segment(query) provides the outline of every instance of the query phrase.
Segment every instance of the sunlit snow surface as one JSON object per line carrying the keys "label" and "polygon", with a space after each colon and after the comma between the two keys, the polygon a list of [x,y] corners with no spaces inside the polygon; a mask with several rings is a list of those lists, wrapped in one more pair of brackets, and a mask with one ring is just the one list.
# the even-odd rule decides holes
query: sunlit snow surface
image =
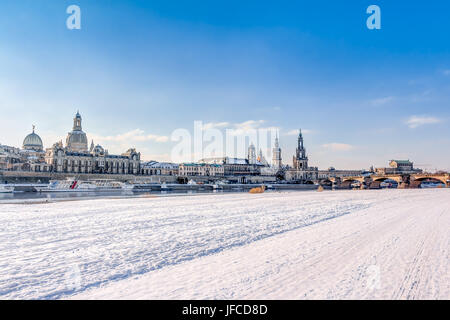
{"label": "sunlit snow surface", "polygon": [[[301,265],[301,260],[315,254],[318,266],[328,264],[327,257],[321,256],[336,236],[353,250],[362,233],[363,239],[377,241],[377,223],[385,222],[386,217],[392,220],[392,226],[398,226],[405,218],[405,229],[410,215],[427,222],[420,216],[430,214],[429,220],[449,229],[450,189],[440,190],[343,191],[339,192],[289,192],[257,194],[223,194],[154,198],[108,199],[60,202],[44,204],[0,204],[0,299],[51,299],[75,297],[88,298],[127,298],[126,294],[117,293],[122,289],[132,298],[267,298],[274,289],[261,290],[261,285],[256,278],[242,287],[221,288],[241,277],[250,276],[252,272],[263,265],[271,263],[271,272],[283,276],[282,270],[273,271],[277,263]],[[427,250],[441,250],[438,255],[445,255],[436,265],[438,276],[448,271],[441,261],[448,261],[448,232],[437,235],[440,247]],[[270,262],[270,258],[301,245],[305,245],[316,236],[322,245],[312,244],[293,260],[282,261],[283,257]],[[427,274],[420,275],[428,280],[442,283],[433,284],[429,297],[448,297],[448,278],[436,279]],[[388,251],[395,249],[395,237],[400,238],[405,234],[394,234],[380,245]],[[210,283],[188,285],[190,275],[198,281],[195,272],[211,278]],[[160,275],[160,286],[149,288],[144,277]],[[281,290],[276,298],[297,298],[295,291]],[[233,273],[227,281],[227,271],[219,267],[229,263],[231,258],[239,270],[226,266]],[[322,292],[318,297],[339,298],[348,296]],[[411,210],[411,214],[403,213],[405,205],[419,210],[420,214]],[[142,277],[138,294],[127,287],[139,287],[136,283]],[[379,247],[365,253],[376,258]],[[415,230],[413,226],[410,231],[427,232],[426,225]],[[245,251],[256,258],[241,259]],[[176,272],[178,279],[164,272]],[[214,284],[215,273],[218,278],[222,282]],[[344,220],[352,215],[359,220]],[[327,265],[330,268],[343,268],[344,266]],[[284,276],[297,271],[290,268]],[[420,272],[434,272],[423,267]],[[114,290],[108,290],[109,286],[120,286]],[[254,288],[261,296],[252,294]],[[396,231],[407,232],[399,227]],[[214,271],[207,267],[214,265]],[[316,228],[313,234],[310,228]]]}

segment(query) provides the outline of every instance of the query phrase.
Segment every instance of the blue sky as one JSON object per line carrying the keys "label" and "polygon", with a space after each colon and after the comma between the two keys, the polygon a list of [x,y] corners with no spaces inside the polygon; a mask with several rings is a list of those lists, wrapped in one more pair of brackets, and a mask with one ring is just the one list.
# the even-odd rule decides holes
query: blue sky
{"label": "blue sky", "polygon": [[[168,138],[177,127],[192,130],[195,119],[210,123],[225,122],[234,129],[244,123],[254,123],[255,127],[279,127],[284,161],[290,164],[296,142],[293,129],[305,128],[305,142],[312,166],[365,169],[371,165],[384,166],[390,158],[408,158],[424,168],[450,169],[450,104],[450,44],[448,40],[450,3],[443,1],[178,1],[48,0],[2,0],[0,6],[0,144],[19,145],[34,123],[47,148],[71,130],[73,116],[78,108],[84,119],[84,131],[111,152],[123,152],[129,145],[138,148],[146,159],[168,160],[173,143]],[[81,7],[82,30],[68,30],[66,8],[73,3]],[[381,30],[368,30],[366,9],[371,3],[381,7]]]}

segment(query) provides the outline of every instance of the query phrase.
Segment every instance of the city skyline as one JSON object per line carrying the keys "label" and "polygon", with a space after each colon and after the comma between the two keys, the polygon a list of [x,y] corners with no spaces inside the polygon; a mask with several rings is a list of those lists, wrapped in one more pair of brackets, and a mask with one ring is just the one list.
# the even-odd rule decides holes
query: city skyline
{"label": "city skyline", "polygon": [[[283,148],[279,143],[279,129],[273,127],[268,130],[264,129],[260,131],[252,129],[252,125],[248,124],[239,128],[227,129],[227,134],[213,137],[213,141],[209,141],[206,137],[210,137],[215,134],[213,130],[219,130],[228,124],[223,123],[215,124],[198,122],[193,126],[197,126],[194,130],[194,137],[188,136],[189,141],[196,141],[195,135],[200,134],[203,138],[203,149],[197,160],[193,155],[188,155],[188,159],[184,161],[172,159],[157,160],[162,162],[179,164],[184,163],[194,163],[203,162],[207,159],[222,159],[226,158],[235,159],[248,159],[250,164],[253,162],[249,159],[252,155],[256,160],[256,148],[258,148],[258,162],[265,163],[274,168],[292,169],[301,171],[311,169],[316,171],[319,167],[308,167],[308,160],[309,156],[304,145],[304,140],[303,135],[305,130],[300,129],[289,132],[286,136],[296,135],[297,147],[292,159],[288,156],[283,156]],[[40,136],[36,132],[36,126],[32,124],[32,132],[25,137],[21,146],[10,146],[17,149],[30,150],[30,143],[33,143],[33,150],[47,153],[55,148],[64,148],[76,152],[99,152],[108,154],[108,149],[90,139],[83,130],[83,119],[78,109],[73,119],[73,126],[66,139],[55,139],[51,147],[46,147]],[[223,147],[223,153],[215,154],[217,145],[213,148],[211,147],[217,138],[224,140],[218,145]],[[122,150],[112,153],[123,154],[128,154],[130,150],[137,151],[129,146]],[[77,137],[74,145],[71,137],[75,134],[84,136],[84,140]],[[266,140],[261,143],[268,143],[265,148],[261,148],[261,144],[256,144],[253,142],[261,140]],[[374,170],[375,166],[371,165],[370,167],[362,168],[358,168],[363,171],[368,170]],[[142,163],[150,163],[156,160],[143,158]],[[226,140],[231,137],[232,141],[229,147]],[[195,143],[192,143],[189,148],[196,149]],[[34,141],[30,142],[30,138],[39,140],[34,145]],[[181,146],[184,138],[178,137],[183,139],[177,141]],[[335,169],[332,165],[326,170]],[[265,157],[272,160],[267,163]],[[233,149],[235,153],[227,154]],[[240,142],[235,140],[236,137],[241,140]],[[123,141],[127,141],[125,136]],[[411,164],[408,159],[404,159]],[[359,169],[352,168],[354,171]],[[113,147],[112,150],[118,150]],[[208,153],[214,150],[212,154]],[[390,159],[389,161],[398,161]],[[127,152],[123,152],[126,148]],[[441,171],[437,169],[433,171]]]}
{"label": "city skyline", "polygon": [[367,3],[330,4],[326,11],[317,4],[287,4],[274,6],[266,2],[240,4],[234,1],[214,4],[204,3],[194,11],[187,4],[155,2],[151,5],[138,1],[107,5],[77,0],[82,12],[82,30],[65,29],[66,9],[73,2],[28,1],[28,7],[7,0],[2,5],[0,24],[0,143],[19,147],[33,124],[47,147],[62,139],[70,128],[74,112],[79,108],[85,120],[84,127],[88,137],[114,153],[125,152],[124,146],[137,148],[145,160],[170,161],[170,150],[177,143],[170,141],[171,133],[179,127],[192,131],[195,120],[220,129],[263,128],[279,128],[283,162],[289,164],[296,144],[296,130],[303,127],[310,164],[322,168],[333,167],[345,169],[384,166],[390,158],[410,159],[424,169],[450,170],[448,162],[450,137],[448,103],[450,95],[450,45],[441,37],[448,28],[444,21],[449,4],[440,4],[440,11],[432,4],[426,8],[414,3],[405,8],[401,5],[377,0],[383,16],[381,30],[368,30],[365,25]]}

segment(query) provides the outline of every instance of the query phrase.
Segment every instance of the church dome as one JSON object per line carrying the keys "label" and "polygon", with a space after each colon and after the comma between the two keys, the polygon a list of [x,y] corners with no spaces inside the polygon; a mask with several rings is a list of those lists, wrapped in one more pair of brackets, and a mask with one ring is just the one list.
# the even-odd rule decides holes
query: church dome
{"label": "church dome", "polygon": [[68,135],[66,139],[66,144],[69,149],[69,150],[77,152],[87,152],[88,150],[88,142],[86,134],[82,130],[82,125],[81,127],[82,120],[81,116],[78,111],[74,118],[73,126],[73,130],[72,131],[68,133]]}
{"label": "church dome", "polygon": [[87,138],[86,134],[82,131],[73,131],[68,134],[67,144],[71,145],[76,144],[82,144],[87,146]]}
{"label": "church dome", "polygon": [[33,127],[33,132],[25,137],[25,138],[23,142],[23,149],[28,150],[38,151],[42,151],[43,149],[43,144],[41,139],[34,131],[34,125]]}
{"label": "church dome", "polygon": [[93,151],[94,153],[99,154],[104,154],[105,152],[104,148],[102,146],[98,145],[96,145]]}
{"label": "church dome", "polygon": [[69,132],[67,137],[66,140],[66,144],[68,148],[72,151],[79,152],[87,152],[88,148],[88,142],[86,134],[82,131],[78,131],[74,130],[75,131]]}

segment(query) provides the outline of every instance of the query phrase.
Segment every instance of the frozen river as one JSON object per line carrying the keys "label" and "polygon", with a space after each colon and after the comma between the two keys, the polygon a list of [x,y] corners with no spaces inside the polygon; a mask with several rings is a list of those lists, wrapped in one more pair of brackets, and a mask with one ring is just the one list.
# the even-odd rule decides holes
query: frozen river
{"label": "frozen river", "polygon": [[165,197],[146,197],[122,199],[100,199],[31,204],[0,204],[0,299],[117,298],[279,298],[290,299],[323,298],[449,298],[448,258],[449,254],[450,189],[396,190],[319,192],[276,192],[253,195],[245,193]]}

